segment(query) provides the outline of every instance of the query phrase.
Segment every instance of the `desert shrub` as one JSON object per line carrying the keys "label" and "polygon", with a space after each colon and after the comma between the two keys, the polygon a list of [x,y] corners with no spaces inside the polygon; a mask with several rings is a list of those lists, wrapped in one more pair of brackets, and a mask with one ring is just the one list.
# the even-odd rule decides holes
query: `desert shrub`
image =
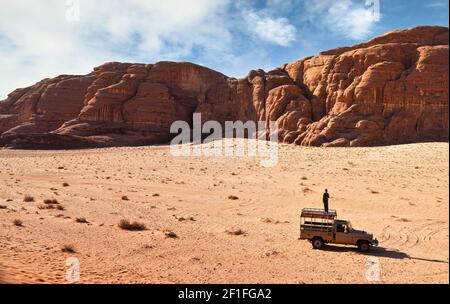
{"label": "desert shrub", "polygon": [[44,204],[51,205],[57,205],[60,203],[55,199],[45,199],[44,202]]}
{"label": "desert shrub", "polygon": [[240,235],[245,235],[246,233],[241,229],[229,229],[231,230],[226,230],[226,232],[227,234],[239,236]]}
{"label": "desert shrub", "polygon": [[76,218],[76,222],[79,223],[88,223],[87,219],[85,218]]}
{"label": "desert shrub", "polygon": [[32,202],[36,201],[33,199],[35,198],[29,195],[25,195],[24,198],[24,202]]}
{"label": "desert shrub", "polygon": [[75,249],[74,245],[70,244],[66,244],[61,247],[61,249],[62,251],[68,253],[76,253],[76,249]]}
{"label": "desert shrub", "polygon": [[49,205],[43,204],[39,206],[38,205],[38,209],[43,210],[48,210],[55,209],[55,206],[53,205]]}
{"label": "desert shrub", "polygon": [[175,232],[171,231],[165,231],[165,236],[168,238],[178,238],[178,236]]}
{"label": "desert shrub", "polygon": [[146,228],[145,224],[137,222],[130,222],[130,221],[126,219],[122,219],[119,223],[118,227],[124,230],[135,231],[139,231],[146,230]]}

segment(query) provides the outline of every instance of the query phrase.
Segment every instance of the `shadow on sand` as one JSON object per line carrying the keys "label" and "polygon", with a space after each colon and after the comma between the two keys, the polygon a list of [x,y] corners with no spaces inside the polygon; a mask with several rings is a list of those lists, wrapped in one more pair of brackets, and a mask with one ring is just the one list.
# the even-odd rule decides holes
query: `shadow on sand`
{"label": "shadow on sand", "polygon": [[409,255],[405,253],[398,250],[395,250],[382,247],[374,247],[370,252],[364,253],[358,252],[357,248],[351,247],[339,246],[327,245],[321,250],[325,251],[336,252],[356,252],[363,255],[396,259],[407,259],[424,261],[438,263],[444,263],[449,264],[449,261],[444,260],[430,259],[415,257]]}

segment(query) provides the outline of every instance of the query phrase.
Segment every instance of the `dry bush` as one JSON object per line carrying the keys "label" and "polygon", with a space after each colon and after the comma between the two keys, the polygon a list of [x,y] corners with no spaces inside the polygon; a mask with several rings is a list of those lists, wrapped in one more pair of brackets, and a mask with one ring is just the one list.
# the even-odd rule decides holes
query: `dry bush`
{"label": "dry bush", "polygon": [[226,232],[227,234],[239,236],[240,235],[245,235],[246,233],[241,229],[232,229],[230,230],[226,230]]}
{"label": "dry bush", "polygon": [[145,224],[137,222],[136,221],[131,223],[130,221],[126,219],[123,219],[119,222],[118,227],[124,230],[135,231],[141,231],[146,230],[146,228]]}
{"label": "dry bush", "polygon": [[167,238],[178,238],[178,236],[175,232],[171,231],[165,231],[164,233]]}
{"label": "dry bush", "polygon": [[24,226],[23,225],[23,221],[19,220],[20,219],[15,219],[13,222],[14,225],[20,227]]}
{"label": "dry bush", "polygon": [[38,205],[38,209],[43,210],[48,210],[55,209],[55,205],[49,205],[43,204],[39,206]]}
{"label": "dry bush", "polygon": [[62,184],[63,187],[69,187],[69,184],[65,182],[65,183]]}
{"label": "dry bush", "polygon": [[61,246],[61,250],[66,253],[76,253],[76,249],[75,249],[74,245],[68,244]]}
{"label": "dry bush", "polygon": [[186,217],[188,218],[183,217],[179,217],[178,220],[178,221],[182,222],[187,221],[191,221],[195,222],[196,220],[195,218],[191,216],[192,217]]}
{"label": "dry bush", "polygon": [[313,191],[308,187],[306,187],[301,190],[305,193],[309,193]]}
{"label": "dry bush", "polygon": [[60,203],[55,199],[45,199],[44,202],[44,204],[51,205],[57,205]]}
{"label": "dry bush", "polygon": [[227,199],[234,200],[239,200],[239,197],[232,195],[231,195],[227,197],[229,198]]}
{"label": "dry bush", "polygon": [[280,222],[279,220],[275,220],[271,218],[263,218],[260,220],[264,223],[268,223],[279,224]]}
{"label": "dry bush", "polygon": [[79,223],[89,223],[86,218],[76,218],[76,222]]}
{"label": "dry bush", "polygon": [[0,209],[7,209],[7,206],[4,205],[0,205]]}
{"label": "dry bush", "polygon": [[24,202],[32,202],[36,201],[33,199],[35,198],[29,195],[25,195],[24,198]]}

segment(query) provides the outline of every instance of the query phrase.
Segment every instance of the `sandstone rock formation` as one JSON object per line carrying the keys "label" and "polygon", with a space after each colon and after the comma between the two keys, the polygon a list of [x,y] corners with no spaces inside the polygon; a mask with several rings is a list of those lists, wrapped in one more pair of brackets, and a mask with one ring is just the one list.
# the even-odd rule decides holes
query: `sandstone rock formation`
{"label": "sandstone rock formation", "polygon": [[167,143],[171,139],[170,126],[176,120],[192,121],[192,113],[201,113],[203,120],[216,120],[222,123],[228,120],[257,121],[278,121],[280,141],[302,145],[330,147],[386,145],[425,141],[448,141],[448,44],[449,33],[447,27],[417,27],[405,30],[391,32],[359,45],[327,51],[317,56],[302,59],[269,72],[254,69],[243,79],[229,78],[215,71],[189,63],[160,62],[153,65],[122,63],[108,63],[94,69],[93,73],[83,76],[64,75],[51,79],[46,79],[30,87],[12,92],[6,100],[0,101],[0,146],[24,148],[74,148]]}

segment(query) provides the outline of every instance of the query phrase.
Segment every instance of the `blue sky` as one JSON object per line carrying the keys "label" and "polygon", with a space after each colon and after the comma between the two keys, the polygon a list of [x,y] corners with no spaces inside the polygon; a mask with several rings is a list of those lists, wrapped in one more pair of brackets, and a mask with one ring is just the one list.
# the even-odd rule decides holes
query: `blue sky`
{"label": "blue sky", "polygon": [[316,54],[320,51],[361,42],[390,30],[420,25],[439,25],[448,26],[448,1],[440,0],[286,0],[164,0],[96,0],[42,0],[38,1],[20,0],[2,0],[0,19],[0,100],[15,88],[30,85],[44,78],[64,74],[87,74],[93,67],[109,61],[120,61],[152,63],[162,60],[189,61],[207,66],[230,76],[241,77],[254,67],[269,70],[302,57]]}

